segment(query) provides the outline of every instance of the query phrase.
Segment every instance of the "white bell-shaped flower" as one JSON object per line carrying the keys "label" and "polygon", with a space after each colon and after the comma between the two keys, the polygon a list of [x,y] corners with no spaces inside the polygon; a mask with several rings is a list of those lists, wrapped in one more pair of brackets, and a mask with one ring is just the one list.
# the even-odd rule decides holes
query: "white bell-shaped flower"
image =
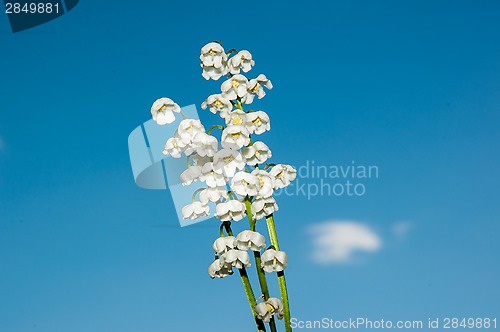
{"label": "white bell-shaped flower", "polygon": [[227,191],[225,187],[223,186],[218,186],[214,187],[211,187],[204,189],[199,193],[199,197],[200,201],[204,204],[208,204],[209,200],[211,202],[215,202],[219,201],[221,197],[226,198],[228,197]]}
{"label": "white bell-shaped flower", "polygon": [[211,95],[202,103],[201,108],[205,110],[208,106],[210,111],[214,114],[219,113],[222,118],[224,118],[230,113],[233,108],[233,106],[229,99],[223,97],[222,94],[215,94]]}
{"label": "white bell-shaped flower", "polygon": [[213,157],[218,149],[218,141],[214,136],[206,134],[205,132],[199,132],[194,135],[193,139],[192,144],[193,149],[195,149],[197,154],[201,157]]}
{"label": "white bell-shaped flower", "polygon": [[220,237],[215,240],[212,247],[215,252],[220,255],[224,254],[225,253],[229,250],[237,248],[235,243],[236,239],[234,236],[226,236],[224,237]]}
{"label": "white bell-shaped flower", "polygon": [[246,125],[250,133],[261,134],[265,132],[270,130],[270,121],[269,117],[266,112],[261,111],[258,111],[254,112],[248,113],[246,118],[247,120]]}
{"label": "white bell-shaped flower", "polygon": [[281,272],[287,267],[287,263],[288,257],[286,253],[282,251],[277,251],[273,249],[269,249],[264,251],[261,257],[261,266],[265,272],[269,273],[274,272]]}
{"label": "white bell-shaped flower", "polygon": [[275,180],[273,176],[266,171],[264,170],[255,169],[250,173],[258,178],[258,190],[256,194],[251,196],[256,196],[259,198],[265,198],[270,197],[273,193],[274,192]]}
{"label": "white bell-shaped flower", "polygon": [[156,100],[153,104],[151,108],[151,112],[153,120],[160,125],[170,124],[175,121],[175,116],[172,112],[180,113],[181,110],[178,104],[175,103],[172,99],[163,97],[165,98],[160,98]]}
{"label": "white bell-shaped flower", "polygon": [[232,148],[230,147],[240,148],[249,144],[250,142],[250,134],[246,127],[241,125],[230,125],[223,130],[222,135],[222,140],[221,145],[225,148]]}
{"label": "white bell-shaped flower", "polygon": [[198,201],[196,201],[183,207],[181,211],[183,216],[183,219],[189,219],[193,220],[203,216],[207,216],[209,213],[209,207],[206,205]]}
{"label": "white bell-shaped flower", "polygon": [[254,165],[265,163],[268,159],[272,157],[272,153],[268,146],[264,142],[258,141],[253,143],[253,145],[244,148],[241,153],[245,163],[251,166],[256,166]]}
{"label": "white bell-shaped flower", "polygon": [[201,176],[202,168],[203,167],[199,166],[194,165],[196,166],[191,166],[181,173],[180,177],[183,186],[186,186],[199,179],[200,175]]}
{"label": "white bell-shaped flower", "polygon": [[241,231],[236,237],[235,244],[237,248],[241,250],[245,250],[260,251],[266,247],[265,240],[264,236],[257,232],[252,231],[248,230]]}
{"label": "white bell-shaped flower", "polygon": [[276,314],[276,316],[279,320],[283,319],[284,315],[284,311],[282,301],[276,298],[270,298],[266,301],[258,304],[255,309],[258,318],[262,320],[265,323],[269,323],[273,315]]}
{"label": "white bell-shaped flower", "polygon": [[191,158],[194,166],[195,165],[201,166],[203,167],[206,163],[213,162],[213,157],[205,156],[201,156],[196,153],[192,155],[191,154]]}
{"label": "white bell-shaped flower", "polygon": [[200,53],[201,66],[203,70],[202,75],[205,79],[209,79],[218,80],[221,76],[226,75],[228,71],[227,64],[227,55],[223,48],[220,44],[215,42],[211,42],[202,47]]}
{"label": "white bell-shaped flower", "polygon": [[283,188],[289,185],[291,181],[293,181],[296,177],[296,171],[292,166],[285,164],[278,164],[274,166],[273,166],[269,173],[275,177],[275,189]]}
{"label": "white bell-shaped flower", "polygon": [[251,204],[252,211],[254,219],[259,220],[268,216],[278,210],[278,206],[274,198],[271,196],[272,197],[260,198],[262,197],[257,197]]}
{"label": "white bell-shaped flower", "polygon": [[248,195],[249,196],[254,196],[258,193],[259,187],[259,180],[257,176],[253,174],[242,171],[236,173],[232,179],[231,184],[231,189],[239,195],[244,196]]}
{"label": "white bell-shaped flower", "polygon": [[213,168],[214,171],[219,174],[223,174],[226,177],[233,177],[237,169],[240,170],[244,169],[245,165],[241,155],[238,151],[233,149],[223,148],[214,155]]}
{"label": "white bell-shaped flower", "polygon": [[203,132],[205,132],[205,129],[200,120],[190,119],[185,119],[180,122],[177,130],[180,137],[184,136],[183,140],[185,140],[189,138],[191,142],[196,134]]}
{"label": "white bell-shaped flower", "polygon": [[221,84],[221,89],[223,97],[230,100],[234,100],[238,97],[243,98],[247,93],[248,80],[244,75],[237,74],[227,80]]}
{"label": "white bell-shaped flower", "polygon": [[240,73],[240,68],[243,72],[247,72],[250,71],[255,64],[255,62],[252,58],[252,56],[250,52],[246,50],[241,50],[243,51],[240,51],[235,55],[231,58],[230,58],[228,62],[229,72],[234,75]]}
{"label": "white bell-shaped flower", "polygon": [[238,269],[242,269],[244,267],[250,267],[250,258],[247,252],[248,251],[238,250],[228,250],[227,252],[223,254],[220,258],[221,262],[224,264],[230,265]]}
{"label": "white bell-shaped flower", "polygon": [[212,188],[215,187],[223,187],[227,184],[226,179],[225,174],[216,172],[213,167],[213,162],[206,162],[202,167],[202,171],[200,177],[199,176],[200,181],[205,182],[208,186]]}
{"label": "white bell-shaped flower", "polygon": [[174,158],[180,158],[183,150],[179,145],[179,141],[178,138],[172,137],[167,140],[163,152],[163,154],[167,156],[169,155],[173,157]]}
{"label": "white bell-shaped flower", "polygon": [[233,199],[226,202],[220,203],[216,205],[216,212],[213,217],[219,218],[223,221],[232,221],[230,220],[238,221],[242,219],[246,214],[246,208],[244,204],[237,200]]}
{"label": "white bell-shaped flower", "polygon": [[208,268],[208,273],[213,280],[215,277],[219,278],[223,278],[229,275],[233,275],[232,266],[227,264],[223,264],[223,263],[220,258],[217,258]]}
{"label": "white bell-shaped flower", "polygon": [[225,119],[226,126],[238,125],[242,125],[245,126],[246,124],[246,114],[243,110],[236,109],[235,110],[229,113]]}
{"label": "white bell-shaped flower", "polygon": [[263,88],[264,87],[272,90],[273,86],[271,82],[264,74],[260,74],[258,77],[249,81],[247,87],[247,93],[242,100],[245,104],[249,104],[253,102],[255,96],[257,95],[258,99],[262,99],[266,94]]}

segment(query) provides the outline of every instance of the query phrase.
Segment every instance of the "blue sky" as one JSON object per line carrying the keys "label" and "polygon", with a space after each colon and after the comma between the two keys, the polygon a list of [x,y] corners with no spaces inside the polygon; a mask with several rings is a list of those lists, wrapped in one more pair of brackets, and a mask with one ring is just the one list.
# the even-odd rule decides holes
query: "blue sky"
{"label": "blue sky", "polygon": [[[205,270],[213,258],[211,244],[218,235],[218,221],[212,220],[180,229],[168,192],[141,190],[133,181],[127,146],[128,133],[148,119],[152,101],[166,95],[181,105],[198,104],[220,88],[218,83],[202,79],[198,60],[199,48],[211,40],[221,40],[226,48],[249,49],[257,62],[252,74],[264,73],[273,81],[274,89],[256,105],[271,116],[272,130],[261,137],[273,150],[273,161],[301,165],[313,160],[318,165],[377,165],[380,177],[362,181],[367,190],[364,196],[279,196],[276,218],[280,241],[291,258],[287,269],[292,315],[302,320],[359,317],[400,320],[454,317],[496,317],[500,312],[499,265],[500,191],[498,142],[500,138],[500,5],[494,1],[407,1],[349,1],[266,3],[149,2],[84,0],[66,15],[36,28],[12,35],[6,15],[0,15],[0,236],[0,332],[213,331],[228,328],[249,332],[254,329],[239,278],[211,280]],[[318,238],[311,229],[340,223],[365,231],[346,245],[363,252],[347,252],[342,261],[331,257],[319,262],[314,257]],[[208,124],[218,120],[208,112],[200,112],[201,119]],[[313,179],[299,179],[305,183],[315,183]]]}

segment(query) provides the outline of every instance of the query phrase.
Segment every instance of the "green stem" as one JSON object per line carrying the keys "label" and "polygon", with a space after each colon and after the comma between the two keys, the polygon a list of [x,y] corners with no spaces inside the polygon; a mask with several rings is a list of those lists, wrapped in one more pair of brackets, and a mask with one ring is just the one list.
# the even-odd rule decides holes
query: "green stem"
{"label": "green stem", "polygon": [[[284,271],[282,271],[277,273],[280,292],[282,300],[284,311],[284,318],[285,328],[286,332],[292,332],[291,323],[291,319],[287,289]],[[272,214],[266,217],[266,221],[271,242],[275,249],[275,250],[280,251],[279,246],[275,224],[273,215]]]}
{"label": "green stem", "polygon": [[245,268],[244,267],[241,269],[239,269],[240,276],[243,284],[248,301],[251,308],[251,309],[258,331],[262,331],[265,332],[266,330],[262,320],[259,319],[255,310],[256,304],[255,296],[252,289],[247,273]]}
{"label": "green stem", "polygon": [[[264,296],[264,301],[270,298],[269,293],[268,286],[265,274],[261,266],[261,256],[259,251],[253,251],[255,260],[255,265],[258,277],[259,283],[262,293]],[[256,222],[253,218],[251,207],[250,197],[247,196],[245,199],[246,211],[250,226],[250,231],[255,231],[256,226]],[[277,332],[275,321],[273,316],[268,324],[270,324],[270,328],[272,332]]]}
{"label": "green stem", "polygon": [[207,132],[208,135],[210,135],[213,129],[217,128],[223,130],[224,130],[224,126],[220,125],[215,125],[211,127]]}

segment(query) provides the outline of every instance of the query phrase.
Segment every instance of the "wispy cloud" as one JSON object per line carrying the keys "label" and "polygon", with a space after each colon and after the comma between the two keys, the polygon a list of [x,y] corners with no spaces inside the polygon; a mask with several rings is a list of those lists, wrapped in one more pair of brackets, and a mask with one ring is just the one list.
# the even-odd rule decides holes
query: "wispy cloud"
{"label": "wispy cloud", "polygon": [[313,251],[312,257],[315,262],[325,264],[345,263],[353,260],[357,252],[374,252],[379,250],[382,245],[382,240],[377,233],[368,226],[360,222],[345,220],[333,220],[326,222],[312,225],[309,230],[312,235]]}
{"label": "wispy cloud", "polygon": [[392,227],[392,232],[394,236],[400,239],[402,239],[406,238],[407,234],[413,229],[414,225],[412,222],[408,221],[399,221],[395,223],[394,223]]}

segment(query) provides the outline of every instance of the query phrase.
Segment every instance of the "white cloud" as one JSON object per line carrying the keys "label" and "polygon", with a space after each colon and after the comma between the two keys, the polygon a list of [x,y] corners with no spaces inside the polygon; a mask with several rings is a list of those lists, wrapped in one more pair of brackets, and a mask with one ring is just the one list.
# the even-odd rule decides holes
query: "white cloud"
{"label": "white cloud", "polygon": [[343,263],[353,261],[355,253],[362,251],[369,252],[374,252],[379,250],[382,245],[382,240],[376,233],[365,224],[353,221],[345,221],[336,220],[312,225],[309,229],[312,235],[313,249],[313,253],[312,257],[315,262],[323,264]]}
{"label": "white cloud", "polygon": [[397,238],[404,239],[407,235],[413,228],[414,226],[412,222],[408,221],[397,221],[392,227],[392,231],[393,235],[397,237]]}

